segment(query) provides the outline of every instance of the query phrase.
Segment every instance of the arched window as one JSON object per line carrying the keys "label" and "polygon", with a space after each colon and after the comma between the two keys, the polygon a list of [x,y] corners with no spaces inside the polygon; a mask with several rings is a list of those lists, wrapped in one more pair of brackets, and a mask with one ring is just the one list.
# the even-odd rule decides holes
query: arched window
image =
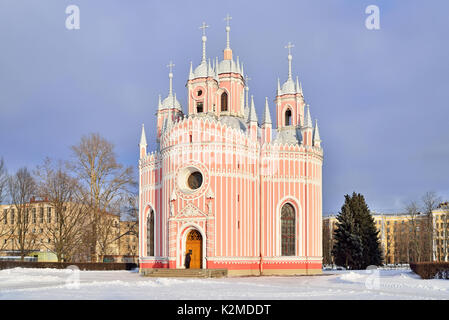
{"label": "arched window", "polygon": [[147,256],[154,256],[154,211],[151,209],[149,214],[147,218]]}
{"label": "arched window", "polygon": [[228,111],[228,96],[226,92],[224,92],[223,94],[222,92],[221,99],[221,111]]}
{"label": "arched window", "polygon": [[282,241],[281,245],[282,253],[281,251],[282,256],[295,256],[295,209],[291,204],[287,203],[282,207],[281,214],[281,241]]}
{"label": "arched window", "polygon": [[285,126],[289,126],[293,124],[291,122],[292,114],[292,113],[290,109],[286,109],[288,110],[285,113]]}

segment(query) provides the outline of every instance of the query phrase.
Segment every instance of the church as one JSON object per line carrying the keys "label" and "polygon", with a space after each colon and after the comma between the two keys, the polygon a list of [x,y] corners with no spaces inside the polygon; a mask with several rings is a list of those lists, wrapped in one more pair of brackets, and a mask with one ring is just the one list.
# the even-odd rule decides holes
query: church
{"label": "church", "polygon": [[[156,114],[157,120],[157,150],[148,153],[145,129],[142,124],[139,166],[139,261],[141,271],[149,268],[192,269],[227,269],[228,275],[258,275],[319,274],[322,269],[322,173],[323,151],[317,122],[313,123],[309,106],[305,101],[301,82],[292,76],[292,44],[288,43],[288,72],[286,81],[281,84],[279,78],[273,105],[275,116],[273,122],[270,110],[270,100],[266,98],[262,117],[257,116],[253,95],[249,96],[248,78],[244,72],[244,65],[231,50],[229,21],[232,17],[226,16],[226,42],[222,58],[208,58],[206,52],[206,23],[202,24],[202,59],[195,68],[191,63],[187,83],[187,106],[183,108],[173,90],[173,63],[169,63],[169,83],[168,94],[163,100],[160,95]],[[186,263],[186,255],[190,263]]]}

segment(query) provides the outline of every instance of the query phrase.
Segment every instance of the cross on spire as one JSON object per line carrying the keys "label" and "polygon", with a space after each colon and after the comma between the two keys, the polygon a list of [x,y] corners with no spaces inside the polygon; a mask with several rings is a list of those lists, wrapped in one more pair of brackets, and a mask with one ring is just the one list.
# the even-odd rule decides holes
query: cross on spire
{"label": "cross on spire", "polygon": [[233,19],[232,18],[228,13],[227,16],[224,18],[224,21],[228,22],[227,23],[228,28],[229,26],[229,21]]}
{"label": "cross on spire", "polygon": [[[233,19],[232,18],[228,13],[227,15],[224,19],[225,22],[226,20],[226,49],[230,49],[230,28],[229,21]],[[226,60],[226,57],[225,58]]]}
{"label": "cross on spire", "polygon": [[202,57],[202,63],[205,63],[206,61],[206,43],[207,39],[206,34],[206,28],[210,27],[204,22],[203,22],[201,27],[198,28],[202,29],[203,36],[202,37],[203,48]]}
{"label": "cross on spire", "polygon": [[291,55],[291,48],[295,47],[294,46],[290,41],[285,47],[287,50],[288,48],[288,54]]}
{"label": "cross on spire", "polygon": [[207,35],[206,34],[205,32],[206,28],[210,27],[204,22],[201,24],[203,25],[198,28],[202,29],[203,36]]}
{"label": "cross on spire", "polygon": [[169,68],[169,72],[172,73],[172,70],[175,65],[176,64],[171,63],[173,62],[171,60],[167,66]]}

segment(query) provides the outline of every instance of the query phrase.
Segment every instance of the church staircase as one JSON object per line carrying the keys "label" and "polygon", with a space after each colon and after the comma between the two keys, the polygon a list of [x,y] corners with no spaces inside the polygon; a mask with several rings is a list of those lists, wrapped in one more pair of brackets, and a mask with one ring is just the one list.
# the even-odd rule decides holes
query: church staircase
{"label": "church staircase", "polygon": [[177,278],[175,277],[190,278],[216,278],[227,277],[227,269],[179,269],[157,268],[152,269],[145,269],[141,270],[141,275],[149,277],[172,277]]}

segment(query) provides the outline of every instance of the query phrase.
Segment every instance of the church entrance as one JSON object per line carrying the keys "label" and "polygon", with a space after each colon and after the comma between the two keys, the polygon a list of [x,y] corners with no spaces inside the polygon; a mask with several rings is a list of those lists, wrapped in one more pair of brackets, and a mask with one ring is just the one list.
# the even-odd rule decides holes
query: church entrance
{"label": "church entrance", "polygon": [[191,230],[187,236],[186,245],[186,253],[188,253],[190,249],[191,251],[192,249],[190,268],[193,269],[198,269],[202,268],[202,237],[200,232],[196,230]]}

